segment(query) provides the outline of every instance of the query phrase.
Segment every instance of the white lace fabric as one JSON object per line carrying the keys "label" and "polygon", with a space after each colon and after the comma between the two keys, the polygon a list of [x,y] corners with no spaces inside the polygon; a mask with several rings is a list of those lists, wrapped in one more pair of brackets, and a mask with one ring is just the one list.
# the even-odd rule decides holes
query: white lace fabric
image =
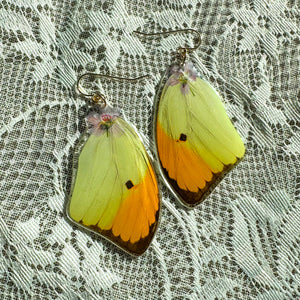
{"label": "white lace fabric", "polygon": [[[0,299],[295,299],[300,298],[300,262],[299,145],[299,5],[298,1],[264,0],[242,1],[208,0],[172,1],[76,0],[1,0],[0,5],[0,274]],[[136,35],[132,31],[157,32],[191,27],[201,33],[201,46],[190,56],[200,74],[211,82],[223,98],[227,112],[244,141],[247,149],[245,157],[223,180],[201,205],[190,211],[177,204],[161,180],[162,204],[160,225],[152,244],[142,257],[132,258],[100,237],[85,232],[70,224],[66,219],[65,206],[70,188],[73,151],[85,127],[84,118],[90,109],[87,103],[75,93],[74,86],[79,75],[89,71],[132,78],[148,73],[151,78],[135,83],[102,81],[97,86],[137,129],[144,137],[148,152],[152,151],[152,105],[160,78],[166,67],[174,61],[173,51],[184,43],[193,44],[193,36],[181,34],[151,38]]]}

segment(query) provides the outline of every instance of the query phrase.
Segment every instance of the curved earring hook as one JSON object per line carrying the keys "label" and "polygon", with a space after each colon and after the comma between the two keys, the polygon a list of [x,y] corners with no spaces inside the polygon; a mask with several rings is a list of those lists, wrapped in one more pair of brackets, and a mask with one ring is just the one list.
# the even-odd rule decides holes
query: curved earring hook
{"label": "curved earring hook", "polygon": [[130,82],[134,82],[141,79],[148,77],[149,77],[149,75],[145,75],[135,78],[130,78],[114,76],[102,74],[92,73],[85,73],[78,78],[77,82],[76,87],[80,95],[84,96],[85,97],[91,97],[92,101],[96,104],[102,104],[103,108],[105,107],[107,103],[104,95],[98,92],[93,94],[86,94],[82,89],[80,85],[81,80],[85,77],[104,78],[118,80],[124,80]]}
{"label": "curved earring hook", "polygon": [[177,49],[178,53],[181,57],[181,65],[183,65],[186,59],[186,56],[188,52],[190,52],[194,51],[199,48],[199,47],[201,43],[201,37],[199,32],[193,29],[187,28],[189,29],[181,29],[168,31],[164,32],[150,33],[146,33],[138,31],[133,31],[133,33],[139,34],[145,36],[157,36],[162,35],[173,34],[182,32],[187,33],[187,32],[191,32],[196,34],[198,38],[198,43],[193,47],[180,47]]}

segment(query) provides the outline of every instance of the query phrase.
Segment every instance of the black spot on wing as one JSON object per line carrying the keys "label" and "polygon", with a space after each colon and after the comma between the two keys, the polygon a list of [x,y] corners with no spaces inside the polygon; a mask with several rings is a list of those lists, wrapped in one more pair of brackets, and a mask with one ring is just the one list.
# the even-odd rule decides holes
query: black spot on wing
{"label": "black spot on wing", "polygon": [[125,184],[128,190],[132,188],[134,185],[131,180],[128,180]]}
{"label": "black spot on wing", "polygon": [[182,133],[180,136],[179,140],[182,141],[186,141],[187,140],[187,136],[186,135]]}

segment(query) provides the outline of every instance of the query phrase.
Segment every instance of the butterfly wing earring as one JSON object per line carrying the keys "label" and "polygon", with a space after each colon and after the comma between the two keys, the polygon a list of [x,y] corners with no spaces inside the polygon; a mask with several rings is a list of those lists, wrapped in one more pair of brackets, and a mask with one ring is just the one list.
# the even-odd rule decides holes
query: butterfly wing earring
{"label": "butterfly wing earring", "polygon": [[190,29],[185,29],[159,33],[146,34],[141,32],[134,32],[146,36],[151,36],[181,32],[189,32],[196,33],[199,38],[198,46],[178,49],[181,61],[167,69],[162,79],[155,103],[154,129],[157,158],[159,162],[161,173],[171,191],[185,206],[192,207],[200,203],[222,178],[226,172],[230,169],[244,156],[245,148],[242,140],[234,127],[227,114],[220,97],[213,87],[205,80],[198,76],[196,69],[191,61],[186,61],[186,55],[200,47],[200,36],[197,31]]}
{"label": "butterfly wing earring", "polygon": [[95,104],[96,111],[89,114],[86,118],[88,129],[79,143],[79,148],[76,155],[78,160],[74,167],[73,181],[70,198],[67,207],[67,214],[71,221],[104,237],[122,249],[134,255],[140,255],[148,248],[157,227],[160,207],[160,201],[156,177],[149,158],[141,141],[134,129],[121,115],[117,110],[110,107],[102,94],[87,94],[83,92],[80,83],[85,76],[104,77],[112,79],[136,80],[141,78],[132,79],[87,73],[78,78],[77,89],[80,94],[91,99]]}

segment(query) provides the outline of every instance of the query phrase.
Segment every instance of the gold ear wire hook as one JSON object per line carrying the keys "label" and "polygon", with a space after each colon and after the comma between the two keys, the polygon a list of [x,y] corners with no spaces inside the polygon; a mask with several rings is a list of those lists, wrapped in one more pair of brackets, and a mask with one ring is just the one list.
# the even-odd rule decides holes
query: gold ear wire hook
{"label": "gold ear wire hook", "polygon": [[155,36],[171,34],[183,32],[185,33],[190,32],[195,33],[198,37],[198,43],[193,47],[180,47],[177,49],[178,53],[181,57],[181,65],[183,65],[186,59],[186,56],[188,52],[191,52],[199,48],[201,41],[201,37],[199,32],[193,29],[189,29],[181,29],[168,31],[164,32],[152,33],[146,33],[138,31],[133,31],[134,33],[139,34],[145,36]]}
{"label": "gold ear wire hook", "polygon": [[149,77],[149,75],[145,75],[135,78],[131,78],[112,76],[103,74],[91,73],[85,73],[78,78],[76,86],[79,93],[80,94],[85,97],[90,97],[92,101],[96,104],[102,104],[103,108],[106,106],[106,99],[104,95],[98,92],[93,94],[86,94],[82,89],[80,85],[80,81],[85,77],[104,78],[109,79],[120,80],[124,80],[130,82],[134,82],[141,79],[148,77]]}

